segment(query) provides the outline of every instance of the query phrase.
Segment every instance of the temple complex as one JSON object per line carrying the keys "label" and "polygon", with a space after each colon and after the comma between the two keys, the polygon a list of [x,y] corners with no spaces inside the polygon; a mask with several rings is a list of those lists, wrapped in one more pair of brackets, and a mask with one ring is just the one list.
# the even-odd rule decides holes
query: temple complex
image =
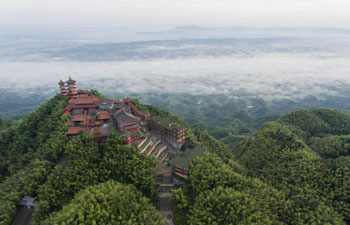
{"label": "temple complex", "polygon": [[[168,193],[172,189],[177,187],[176,180],[172,178],[172,173],[186,179],[189,177],[189,167],[191,162],[194,158],[203,154],[204,149],[199,146],[183,151],[183,146],[186,136],[186,127],[170,118],[157,116],[153,117],[149,113],[143,112],[134,104],[132,99],[128,98],[121,100],[106,99],[102,97],[96,96],[93,92],[89,91],[77,90],[76,82],[70,76],[67,82],[59,81],[60,94],[69,98],[67,105],[61,118],[67,118],[66,124],[68,128],[66,134],[71,137],[77,135],[81,132],[91,134],[96,142],[101,142],[105,140],[111,131],[117,131],[125,140],[125,145],[131,145],[140,149],[140,153],[149,156],[155,156],[158,160],[158,164],[155,173],[162,174],[162,179],[156,184],[161,191]],[[167,180],[171,180],[170,184]]]}
{"label": "temple complex", "polygon": [[63,117],[70,116],[70,120],[67,123],[68,129],[66,133],[69,137],[76,135],[80,132],[90,133],[94,138],[94,140],[99,142],[105,140],[110,132],[114,130],[118,131],[121,136],[125,138],[126,145],[134,144],[137,147],[145,147],[140,151],[144,151],[148,154],[155,154],[158,158],[164,150],[166,146],[161,144],[163,141],[160,139],[169,139],[173,142],[177,142],[181,144],[184,140],[186,135],[186,130],[185,126],[174,122],[169,118],[156,117],[152,118],[149,113],[143,113],[132,103],[132,99],[128,98],[121,101],[119,100],[103,99],[88,91],[77,90],[76,81],[69,77],[68,81],[64,82],[62,80],[58,83],[60,88],[61,94],[70,98],[62,116]]}

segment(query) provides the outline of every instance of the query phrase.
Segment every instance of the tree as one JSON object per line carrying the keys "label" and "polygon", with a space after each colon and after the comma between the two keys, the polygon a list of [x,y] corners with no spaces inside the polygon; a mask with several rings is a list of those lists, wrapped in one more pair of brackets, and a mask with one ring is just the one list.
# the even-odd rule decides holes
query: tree
{"label": "tree", "polygon": [[51,217],[42,224],[51,224],[55,225],[64,224],[68,225],[79,224],[91,225],[96,224],[100,225],[109,224],[128,224],[132,225],[136,224],[153,225],[164,225],[164,218],[150,202],[147,198],[142,195],[133,185],[124,185],[113,181],[109,181],[95,186],[91,186],[77,194],[71,202],[60,211],[51,215]]}
{"label": "tree", "polygon": [[188,218],[188,224],[191,225],[206,224],[215,225],[244,224],[262,224],[266,225],[271,224],[283,224],[280,222],[271,220],[267,214],[261,209],[253,197],[246,193],[237,191],[233,188],[224,188],[220,186],[210,191],[206,191],[202,193],[196,198],[196,202],[190,211],[190,215]]}

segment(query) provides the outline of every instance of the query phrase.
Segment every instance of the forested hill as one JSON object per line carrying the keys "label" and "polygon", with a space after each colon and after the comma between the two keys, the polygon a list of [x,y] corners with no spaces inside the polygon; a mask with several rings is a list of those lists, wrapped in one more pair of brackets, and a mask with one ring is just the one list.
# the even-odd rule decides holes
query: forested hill
{"label": "forested hill", "polygon": [[[0,225],[10,225],[17,211],[17,204],[26,195],[36,197],[39,202],[34,214],[32,224],[110,224],[112,220],[116,224],[163,224],[163,218],[156,208],[157,202],[157,194],[154,183],[153,171],[157,163],[155,159],[138,153],[138,149],[126,146],[123,138],[117,132],[112,132],[104,143],[99,144],[93,141],[92,136],[83,133],[69,140],[65,133],[67,129],[65,123],[68,118],[61,118],[68,98],[58,95],[41,106],[21,121],[13,125],[2,122],[0,134]],[[86,208],[76,211],[76,203],[86,199]],[[64,213],[74,210],[76,214]],[[95,208],[91,208],[92,202]],[[79,207],[84,205],[79,203]]]}
{"label": "forested hill", "polygon": [[[164,218],[157,208],[159,204],[159,198],[154,182],[154,170],[157,164],[156,158],[140,154],[139,149],[125,145],[125,140],[116,132],[111,132],[104,143],[95,143],[92,136],[82,133],[70,139],[66,135],[68,117],[61,117],[67,104],[68,98],[60,95],[56,95],[21,121],[11,123],[1,120],[0,139],[0,225],[6,225],[11,224],[17,212],[18,204],[24,196],[31,196],[36,198],[39,202],[33,215],[32,224],[141,224],[149,225],[164,224]],[[143,105],[136,100],[132,101],[140,109],[148,112],[154,116],[167,116],[180,123],[184,123],[181,119],[156,107]],[[199,144],[195,136],[189,128],[186,146],[192,146]]]}
{"label": "forested hill", "polygon": [[[277,122],[267,123],[242,147],[241,153],[238,157],[238,161],[247,169],[247,173],[252,177],[258,178],[262,181],[270,185],[285,194],[288,200],[296,202],[300,208],[300,215],[307,214],[310,218],[320,216],[331,215],[332,220],[343,217],[344,221],[350,222],[350,115],[335,110],[323,109],[315,109],[311,110],[304,110],[293,112],[279,119]],[[319,215],[309,212],[314,209],[321,210]]]}
{"label": "forested hill", "polygon": [[350,115],[338,111],[323,109],[297,111],[284,116],[275,122],[265,123],[258,132],[239,147],[225,155],[215,153],[217,149],[223,149],[217,141],[202,133],[198,137],[202,140],[207,140],[207,145],[212,151],[194,161],[190,169],[190,176],[187,185],[182,189],[175,191],[174,198],[177,214],[182,216],[176,217],[178,224],[276,224],[350,224]]}
{"label": "forested hill", "polygon": [[[183,188],[173,191],[174,209],[174,219],[177,225],[276,224],[350,224],[350,115],[333,110],[322,109],[297,111],[287,115],[274,122],[266,123],[256,134],[234,149],[229,148],[202,130],[188,131],[186,146],[202,145],[206,151],[204,155],[194,160],[190,167],[189,179],[185,181]],[[154,169],[157,164],[157,159],[139,153],[139,149],[126,146],[123,139],[116,132],[112,132],[104,143],[96,143],[91,136],[83,133],[72,138],[67,138],[65,121],[69,118],[61,118],[68,98],[57,95],[22,120],[13,124],[0,120],[0,225],[10,225],[17,209],[16,204],[26,195],[37,197],[39,203],[34,213],[32,224],[109,224],[164,224],[163,218],[157,208],[159,200],[154,183]],[[156,107],[143,105],[135,100],[137,107],[154,115],[165,115],[182,122],[182,120]]]}

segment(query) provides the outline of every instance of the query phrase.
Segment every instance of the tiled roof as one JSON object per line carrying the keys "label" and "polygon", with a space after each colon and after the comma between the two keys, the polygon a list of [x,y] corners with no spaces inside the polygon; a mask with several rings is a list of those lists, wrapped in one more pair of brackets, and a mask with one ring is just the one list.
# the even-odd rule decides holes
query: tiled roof
{"label": "tiled roof", "polygon": [[124,109],[125,111],[126,112],[130,114],[132,113],[131,110],[131,109],[129,105],[125,105]]}
{"label": "tiled roof", "polygon": [[100,121],[91,121],[90,124],[92,126],[98,126],[102,125],[102,122]]}
{"label": "tiled roof", "polygon": [[87,97],[78,97],[75,99],[74,99],[73,103],[76,104],[80,105],[91,104],[95,104],[101,100],[97,97],[93,96],[89,96]]}
{"label": "tiled roof", "polygon": [[114,104],[115,108],[119,109],[124,107],[125,105],[123,103],[119,102],[115,103]]}
{"label": "tiled roof", "polygon": [[91,96],[94,94],[92,92],[88,91],[79,90],[79,92],[78,90],[79,96]]}
{"label": "tiled roof", "polygon": [[62,116],[62,117],[69,116],[70,115],[70,111],[65,111],[63,115]]}
{"label": "tiled roof", "polygon": [[99,115],[98,114],[98,118],[99,120],[103,120],[110,119],[110,116],[108,111],[101,111]]}
{"label": "tiled roof", "polygon": [[64,110],[67,111],[71,111],[72,107],[70,104],[66,106]]}
{"label": "tiled roof", "polygon": [[193,149],[188,149],[184,152],[182,156],[178,156],[174,158],[170,161],[170,165],[188,169],[189,167],[190,162],[196,158],[197,157],[202,155],[205,151],[201,146],[197,146]]}
{"label": "tiled roof", "polygon": [[101,133],[101,129],[97,128],[95,129],[94,130],[94,134],[100,134]]}
{"label": "tiled roof", "polygon": [[73,135],[77,134],[81,131],[84,131],[84,129],[80,127],[69,127],[66,133],[68,135]]}
{"label": "tiled roof", "polygon": [[103,109],[107,110],[105,109],[110,109],[112,106],[113,102],[112,100],[104,99],[106,100],[102,100],[99,105],[100,109],[104,110]]}
{"label": "tiled roof", "polygon": [[117,122],[121,123],[127,121],[133,121],[138,122],[139,120],[139,119],[135,117],[135,116],[130,113],[127,113],[124,108],[117,111]]}
{"label": "tiled roof", "polygon": [[83,109],[73,109],[73,112],[71,113],[76,114],[82,114],[83,113]]}
{"label": "tiled roof", "polygon": [[73,107],[74,109],[87,108],[95,108],[98,106],[95,104],[80,104],[78,105],[74,105]]}
{"label": "tiled roof", "polygon": [[165,127],[169,125],[171,122],[172,124],[172,120],[170,118],[166,117],[162,117],[158,116],[159,117],[155,117],[153,118],[156,123],[160,123],[161,125]]}
{"label": "tiled roof", "polygon": [[162,126],[172,130],[174,129],[181,130],[186,128],[183,124],[179,124],[175,122],[171,119],[167,117],[162,117],[158,116],[153,118],[154,122],[161,124]]}

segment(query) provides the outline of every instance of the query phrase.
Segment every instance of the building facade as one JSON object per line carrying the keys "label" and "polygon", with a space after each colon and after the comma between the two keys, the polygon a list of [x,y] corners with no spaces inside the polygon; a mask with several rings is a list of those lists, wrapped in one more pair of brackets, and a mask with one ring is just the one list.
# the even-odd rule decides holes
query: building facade
{"label": "building facade", "polygon": [[156,131],[160,134],[171,139],[175,141],[180,142],[184,140],[186,136],[186,128],[184,125],[173,122],[170,118],[160,117],[155,117],[153,118],[149,118],[149,122],[150,128],[151,130]]}

